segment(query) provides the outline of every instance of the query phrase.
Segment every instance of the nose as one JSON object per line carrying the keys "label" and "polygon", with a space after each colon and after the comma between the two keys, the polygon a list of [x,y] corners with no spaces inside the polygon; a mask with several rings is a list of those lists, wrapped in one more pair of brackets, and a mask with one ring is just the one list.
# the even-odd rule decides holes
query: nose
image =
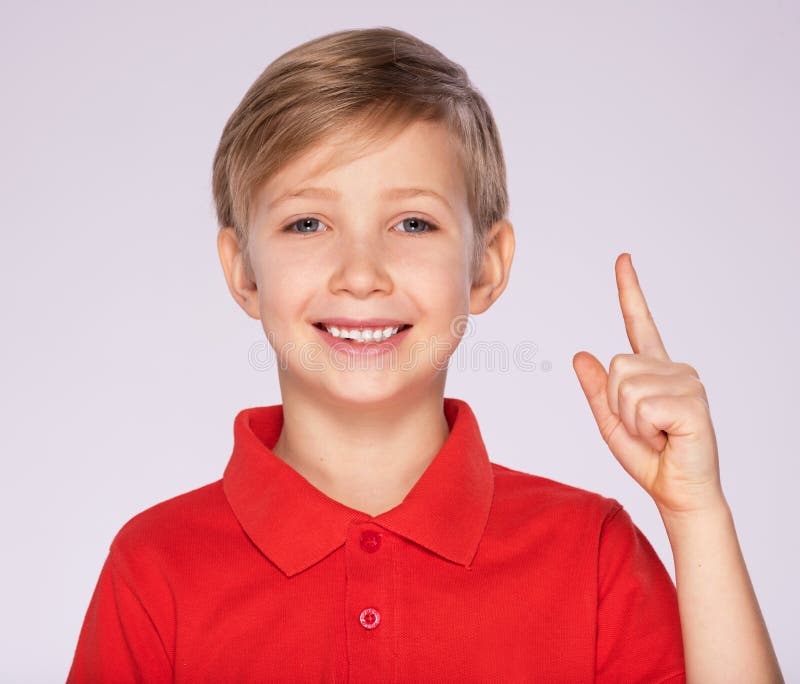
{"label": "nose", "polygon": [[386,268],[386,256],[379,236],[367,237],[362,233],[343,240],[336,248],[337,265],[330,278],[329,287],[332,292],[348,292],[359,298],[364,298],[376,292],[390,293],[393,287],[392,280]]}

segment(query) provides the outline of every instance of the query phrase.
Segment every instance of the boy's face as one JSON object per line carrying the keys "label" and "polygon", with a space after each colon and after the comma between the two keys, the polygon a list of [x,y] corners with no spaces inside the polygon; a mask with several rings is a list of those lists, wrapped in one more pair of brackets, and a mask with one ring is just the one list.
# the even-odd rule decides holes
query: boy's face
{"label": "boy's face", "polygon": [[[289,390],[341,403],[373,405],[417,398],[432,392],[443,393],[447,362],[462,337],[467,314],[483,311],[501,292],[505,284],[490,296],[471,287],[469,267],[473,246],[473,230],[461,168],[444,125],[417,121],[388,141],[382,140],[359,157],[318,172],[334,149],[332,140],[317,147],[284,168],[258,191],[254,199],[248,249],[255,281],[251,287],[242,279],[241,254],[237,257],[232,230],[220,235],[219,248],[229,287],[240,305],[253,317],[259,319],[275,352],[284,398]],[[330,348],[314,323],[340,317],[356,319],[385,318],[413,324],[392,352],[376,357],[353,357]],[[405,188],[427,189],[441,196],[390,197],[389,191]],[[339,196],[314,194],[280,200],[281,196],[310,187],[330,189]]]}

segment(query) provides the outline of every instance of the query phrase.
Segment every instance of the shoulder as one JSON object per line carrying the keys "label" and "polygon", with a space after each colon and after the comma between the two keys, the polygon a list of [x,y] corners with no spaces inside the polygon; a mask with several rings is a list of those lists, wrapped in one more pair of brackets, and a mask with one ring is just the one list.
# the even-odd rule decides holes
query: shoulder
{"label": "shoulder", "polygon": [[519,513],[531,518],[557,521],[562,528],[572,522],[583,525],[593,523],[599,528],[623,506],[614,498],[605,496],[598,492],[571,485],[549,478],[514,469],[492,462],[494,477],[494,502],[500,512]]}
{"label": "shoulder", "polygon": [[110,547],[111,556],[121,565],[138,565],[157,559],[178,558],[196,554],[219,532],[230,527],[232,514],[226,502],[221,479],[159,502],[137,513],[124,523],[112,540]]}

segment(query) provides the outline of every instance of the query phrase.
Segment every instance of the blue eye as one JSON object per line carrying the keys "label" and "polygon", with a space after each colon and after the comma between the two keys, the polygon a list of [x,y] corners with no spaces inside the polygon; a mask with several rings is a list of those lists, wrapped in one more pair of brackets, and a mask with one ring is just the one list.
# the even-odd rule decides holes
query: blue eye
{"label": "blue eye", "polygon": [[[405,234],[418,235],[435,231],[439,229],[436,225],[424,220],[420,219],[416,217],[409,217],[401,221],[401,224],[407,221],[416,224],[415,230],[411,232],[408,232]],[[427,230],[421,231],[417,229],[420,224],[426,226],[427,226]]]}
{"label": "blue eye", "polygon": [[302,225],[304,229],[309,227],[309,222],[314,222],[323,225],[320,220],[310,217],[304,217],[289,224],[283,228],[283,232],[297,232],[301,234],[313,234],[317,232],[321,232],[323,231],[307,230],[302,230],[294,231],[295,226]]}

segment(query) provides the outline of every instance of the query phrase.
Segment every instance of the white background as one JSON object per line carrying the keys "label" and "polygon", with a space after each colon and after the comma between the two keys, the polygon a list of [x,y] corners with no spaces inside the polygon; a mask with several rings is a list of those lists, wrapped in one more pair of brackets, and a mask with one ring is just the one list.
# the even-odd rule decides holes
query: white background
{"label": "white background", "polygon": [[570,362],[584,348],[607,364],[615,353],[631,353],[619,309],[613,268],[616,255],[629,250],[671,359],[694,364],[706,386],[718,439],[722,479],[751,576],[787,681],[800,681],[796,635],[798,558],[797,493],[799,222],[800,8],[791,2],[505,3],[405,2],[395,4],[347,3],[4,3],[0,32],[2,80],[2,387],[2,610],[0,676],[11,683],[65,680],[80,628],[109,543],[123,523],[145,507],[220,478],[231,453],[233,415],[243,407],[280,403],[275,369],[257,371],[249,364],[249,350],[264,339],[259,322],[247,317],[229,296],[218,260],[210,186],[211,160],[225,122],[255,78],[277,56],[305,40],[336,30],[386,25],[412,32],[464,66],[493,109],[506,153],[517,250],[508,289],[490,311],[475,318],[475,335],[461,344],[495,341],[509,349],[525,341],[538,344],[536,371],[466,363],[450,370],[446,395],[468,400],[478,419],[492,461],[618,498],[675,576],[669,542],[653,501],[624,471],[603,443]]}

